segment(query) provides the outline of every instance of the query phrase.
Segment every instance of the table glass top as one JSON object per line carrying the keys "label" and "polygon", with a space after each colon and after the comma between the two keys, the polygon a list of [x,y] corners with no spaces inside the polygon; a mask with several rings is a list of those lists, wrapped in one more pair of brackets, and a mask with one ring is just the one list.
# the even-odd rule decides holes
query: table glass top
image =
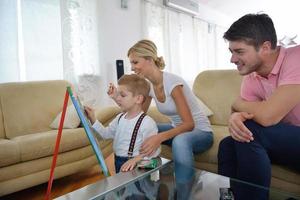
{"label": "table glass top", "polygon": [[[175,189],[174,169],[173,162],[164,158],[158,158],[159,164],[157,168],[149,170],[141,169],[137,168],[128,172],[122,172],[72,192],[58,198],[56,200],[66,200],[73,199],[71,200],[94,199],[112,200],[119,199],[159,199],[170,200],[174,199]],[[250,185],[254,188],[260,187],[260,186],[228,178],[220,175],[197,169],[196,170],[195,180],[191,192],[191,199],[216,200],[220,199],[220,194],[221,188],[229,188],[231,184],[236,183]],[[271,188],[270,191],[270,199],[275,200],[300,199],[299,197]]]}

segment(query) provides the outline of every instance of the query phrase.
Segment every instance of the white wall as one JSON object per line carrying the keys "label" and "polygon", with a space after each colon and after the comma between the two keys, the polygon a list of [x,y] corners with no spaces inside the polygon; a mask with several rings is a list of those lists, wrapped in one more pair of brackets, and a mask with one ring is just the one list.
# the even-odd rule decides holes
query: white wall
{"label": "white wall", "polygon": [[272,19],[274,23],[276,30],[278,39],[282,39],[285,35],[291,37],[298,35],[295,41],[299,44],[300,42],[300,26],[298,26],[300,15],[299,9],[300,5],[300,0],[287,0],[283,1],[265,0],[253,0],[249,1],[233,0],[198,0],[213,8],[216,10],[223,12],[227,16],[232,18],[229,25],[236,20],[246,14],[250,13],[254,13],[263,12],[268,14]]}
{"label": "white wall", "polygon": [[[102,76],[102,82],[105,92],[109,82],[117,83],[116,66],[116,60],[120,59],[124,60],[125,73],[130,73],[130,67],[129,62],[127,58],[127,50],[136,42],[141,39],[142,35],[141,16],[141,0],[128,0],[128,9],[121,8],[121,0],[100,0],[98,6],[99,28],[99,40],[100,62],[100,73]],[[111,104],[112,102],[105,93],[103,95],[102,103],[107,104]]]}
{"label": "white wall", "polygon": [[203,4],[199,3],[199,14],[200,15],[196,16],[203,20],[211,23],[216,24],[223,27],[228,27],[230,26],[232,22],[232,18],[226,15]]}
{"label": "white wall", "polygon": [[100,23],[99,21],[100,61],[100,74],[107,74],[106,80],[112,80],[116,81],[116,65],[115,63],[117,59],[123,59],[125,62],[126,71],[129,72],[130,68],[129,63],[127,57],[127,50],[136,42],[142,38],[141,14],[141,4],[140,0],[128,0],[128,9],[121,9],[121,0],[101,0],[99,4],[99,15]]}

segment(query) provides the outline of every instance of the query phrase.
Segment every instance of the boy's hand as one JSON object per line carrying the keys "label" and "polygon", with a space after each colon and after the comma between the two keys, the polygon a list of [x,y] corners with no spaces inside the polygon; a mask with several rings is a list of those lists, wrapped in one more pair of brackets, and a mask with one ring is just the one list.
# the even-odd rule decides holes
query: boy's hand
{"label": "boy's hand", "polygon": [[117,89],[112,82],[111,84],[110,82],[107,93],[112,99],[116,101],[117,95]]}
{"label": "boy's hand", "polygon": [[95,113],[93,109],[87,106],[84,106],[84,109],[87,115],[87,117],[88,117],[92,124],[94,124],[96,120]]}
{"label": "boy's hand", "polygon": [[139,161],[142,160],[142,156],[139,156],[135,157],[131,159],[124,163],[121,167],[121,171],[124,172],[125,172],[133,170]]}

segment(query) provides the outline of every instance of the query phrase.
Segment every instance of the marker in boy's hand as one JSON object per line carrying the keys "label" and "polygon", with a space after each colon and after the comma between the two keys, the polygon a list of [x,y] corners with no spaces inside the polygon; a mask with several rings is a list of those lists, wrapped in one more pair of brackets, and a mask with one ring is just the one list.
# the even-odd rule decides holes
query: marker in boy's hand
{"label": "marker in boy's hand", "polygon": [[137,164],[138,168],[149,169],[153,169],[157,167],[158,165],[158,160],[154,158],[150,159],[144,159],[138,162],[140,163]]}
{"label": "marker in boy's hand", "polygon": [[91,122],[91,124],[94,124],[96,120],[96,118],[95,113],[93,109],[87,106],[84,106],[84,111],[85,111],[88,118]]}

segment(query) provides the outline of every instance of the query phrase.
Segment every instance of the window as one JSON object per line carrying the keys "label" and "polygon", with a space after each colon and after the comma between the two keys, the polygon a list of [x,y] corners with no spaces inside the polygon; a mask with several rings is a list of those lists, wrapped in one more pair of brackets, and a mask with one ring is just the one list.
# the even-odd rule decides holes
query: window
{"label": "window", "polygon": [[5,0],[0,2],[0,14],[1,12],[0,23],[2,24],[4,31],[0,33],[1,49],[0,58],[0,71],[1,75],[0,82],[23,81],[55,79],[63,79],[62,49],[61,36],[60,11],[59,0]]}
{"label": "window", "polygon": [[230,63],[230,54],[228,50],[228,44],[222,39],[223,33],[227,30],[223,27],[209,23],[200,19],[187,14],[168,9],[168,8],[151,2],[145,1],[145,7],[146,15],[144,19],[144,28],[145,36],[155,42],[158,48],[158,54],[164,57],[166,64],[166,71],[168,71],[179,75],[191,84],[199,72],[208,69],[217,69],[234,68]]}

